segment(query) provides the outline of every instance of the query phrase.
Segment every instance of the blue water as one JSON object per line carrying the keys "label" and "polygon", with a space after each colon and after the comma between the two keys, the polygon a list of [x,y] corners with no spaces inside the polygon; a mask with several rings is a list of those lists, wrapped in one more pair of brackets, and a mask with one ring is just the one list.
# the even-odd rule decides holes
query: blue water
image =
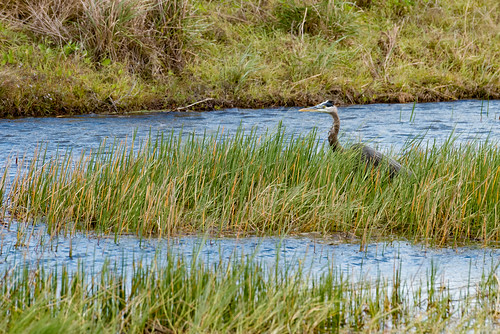
{"label": "blue water", "polygon": [[[220,132],[235,133],[238,127],[248,130],[255,128],[258,134],[276,129],[281,122],[289,135],[307,134],[313,129],[317,129],[319,134],[325,138],[332,122],[328,114],[299,112],[297,108],[255,109],[233,109],[205,112],[162,112],[128,115],[108,116],[90,115],[70,117],[29,118],[15,119],[0,119],[0,161],[4,160],[10,155],[22,156],[23,154],[33,152],[39,143],[49,143],[49,152],[53,152],[58,148],[64,150],[70,148],[75,152],[96,147],[104,140],[108,141],[130,139],[136,133],[137,139],[146,139],[150,133],[181,131],[200,135]],[[500,100],[493,101],[463,101],[440,103],[404,104],[380,104],[352,106],[339,108],[342,139],[348,141],[359,141],[370,142],[384,150],[393,149],[397,151],[409,140],[425,136],[424,140],[442,142],[453,134],[457,136],[457,142],[465,142],[475,139],[500,138]]]}
{"label": "blue water", "polygon": [[[398,267],[403,279],[418,280],[436,266],[445,283],[452,287],[459,288],[478,281],[483,273],[499,262],[500,250],[476,247],[434,249],[399,241],[388,243],[369,244],[364,251],[360,251],[360,245],[355,243],[334,243],[309,237],[265,238],[230,238],[205,240],[201,237],[183,237],[167,240],[140,240],[132,236],[124,236],[117,242],[113,239],[80,234],[69,237],[49,238],[43,225],[31,228],[13,221],[10,227],[0,224],[0,271],[23,265],[53,267],[65,264],[75,270],[79,262],[98,270],[106,260],[131,266],[136,259],[151,261],[158,252],[174,251],[189,258],[199,248],[201,257],[210,262],[226,259],[235,254],[254,254],[257,261],[274,263],[279,252],[281,261],[293,265],[301,263],[315,273],[320,273],[334,267],[350,275],[360,277],[365,275],[391,277]],[[330,115],[298,112],[298,108],[277,108],[259,110],[235,109],[207,112],[166,112],[111,116],[92,115],[56,118],[0,119],[0,173],[4,170],[9,160],[11,164],[25,155],[29,158],[40,144],[45,144],[49,156],[60,150],[72,149],[75,153],[96,148],[105,140],[143,140],[159,132],[182,132],[186,134],[235,133],[239,126],[248,131],[254,129],[259,135],[274,130],[282,123],[288,135],[304,135],[314,129],[325,139],[331,124]],[[427,143],[441,143],[451,136],[455,136],[457,144],[473,140],[497,142],[500,137],[500,101],[459,101],[444,103],[362,105],[339,108],[341,120],[341,140],[370,142],[381,150],[397,152],[409,141],[422,140],[423,146]],[[28,231],[22,239],[18,239],[19,229]],[[15,168],[10,168],[10,178],[14,177]]]}
{"label": "blue water", "polygon": [[[500,249],[483,248],[475,246],[436,249],[403,241],[383,242],[368,244],[361,250],[359,243],[344,243],[323,238],[315,238],[310,236],[289,237],[206,238],[202,236],[188,236],[165,239],[153,239],[141,240],[134,236],[124,235],[117,241],[112,237],[106,237],[77,233],[71,237],[67,236],[49,237],[43,225],[32,227],[14,223],[11,227],[0,226],[0,273],[21,266],[27,265],[31,268],[42,266],[47,269],[65,266],[72,272],[82,265],[88,273],[99,272],[106,262],[119,268],[132,268],[139,260],[144,266],[156,260],[159,264],[167,253],[180,254],[189,264],[193,256],[207,264],[250,256],[263,265],[272,268],[278,259],[280,266],[296,269],[300,264],[307,273],[318,276],[331,270],[341,272],[354,281],[361,279],[391,279],[397,270],[402,279],[409,283],[425,282],[431,270],[437,269],[438,283],[450,289],[459,290],[479,281],[483,274],[490,272],[500,261]],[[24,230],[24,237],[18,238],[18,230]]]}

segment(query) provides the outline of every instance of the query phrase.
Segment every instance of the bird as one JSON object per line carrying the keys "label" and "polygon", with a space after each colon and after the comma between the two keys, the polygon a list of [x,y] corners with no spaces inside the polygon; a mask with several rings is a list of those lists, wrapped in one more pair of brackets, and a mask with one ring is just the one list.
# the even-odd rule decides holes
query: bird
{"label": "bird", "polygon": [[[413,175],[411,171],[403,167],[400,163],[393,159],[384,155],[383,153],[373,148],[360,143],[356,143],[349,148],[354,151],[360,152],[360,158],[368,165],[378,166],[383,163],[387,163],[389,169],[390,177],[393,177],[403,172],[410,176]],[[329,143],[333,151],[344,151],[338,140],[338,135],[340,128],[340,120],[337,108],[332,101],[328,100],[315,106],[300,109],[299,111],[328,113],[333,117],[333,125],[329,131],[328,138]]]}

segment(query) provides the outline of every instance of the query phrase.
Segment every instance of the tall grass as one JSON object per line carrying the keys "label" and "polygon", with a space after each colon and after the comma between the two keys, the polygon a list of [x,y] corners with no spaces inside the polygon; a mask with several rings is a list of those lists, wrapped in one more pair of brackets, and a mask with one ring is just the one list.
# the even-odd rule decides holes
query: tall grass
{"label": "tall grass", "polygon": [[262,138],[254,133],[237,132],[234,136],[218,135],[200,137],[162,134],[133,149],[123,144],[102,145],[99,150],[74,158],[70,153],[48,159],[40,154],[31,162],[27,171],[19,171],[8,193],[8,211],[18,220],[46,222],[53,233],[70,233],[76,229],[95,230],[101,233],[135,233],[141,236],[160,235],[207,231],[215,233],[260,234],[281,234],[299,232],[335,233],[341,231],[353,233],[365,240],[396,235],[441,245],[451,243],[477,241],[487,244],[499,242],[500,153],[497,146],[490,142],[455,145],[451,137],[447,143],[423,148],[409,145],[400,156],[402,164],[413,171],[414,177],[403,174],[390,180],[387,168],[366,168],[355,154],[348,152],[334,153],[319,144],[314,132],[303,138],[288,138],[282,128]]}
{"label": "tall grass", "polygon": [[[4,167],[0,179],[0,202],[4,203],[3,202],[4,198],[6,183],[8,177],[8,173],[9,163],[7,162]],[[5,213],[6,207],[3,205],[0,208],[2,210],[0,213],[0,223],[4,223],[2,217],[5,217],[6,213],[6,211]]]}
{"label": "tall grass", "polygon": [[170,68],[179,68],[184,64],[184,43],[189,42],[189,34],[197,31],[202,28],[200,20],[189,21],[196,9],[185,0],[166,1],[162,0],[127,0],[123,1],[111,0],[74,0],[70,1],[52,0],[21,1],[17,0],[9,0],[0,7],[4,18],[13,27],[26,29],[32,33],[50,39],[65,49],[72,48],[72,52],[81,47],[98,63],[108,64],[112,61],[124,61],[129,63],[131,67],[144,73],[163,73]]}
{"label": "tall grass", "polygon": [[461,332],[498,330],[499,288],[494,269],[484,273],[484,278],[474,290],[465,288],[459,292],[450,290],[438,280],[433,270],[420,282],[403,281],[396,273],[394,281],[349,278],[336,269],[316,277],[301,269],[267,267],[252,260],[243,258],[210,266],[195,258],[190,262],[167,254],[166,259],[143,266],[138,262],[131,271],[119,266],[105,266],[97,275],[82,269],[70,273],[65,266],[53,269],[21,267],[3,272],[0,284],[0,333],[33,332],[100,332],[105,333],[128,332],[160,333],[181,332],[205,333],[220,332],[254,333],[269,332],[366,332],[405,331],[428,332],[456,331]]}

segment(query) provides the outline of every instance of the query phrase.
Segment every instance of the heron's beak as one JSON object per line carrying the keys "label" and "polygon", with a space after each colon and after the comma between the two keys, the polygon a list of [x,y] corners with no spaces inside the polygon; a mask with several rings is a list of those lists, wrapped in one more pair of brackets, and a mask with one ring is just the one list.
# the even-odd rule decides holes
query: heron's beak
{"label": "heron's beak", "polygon": [[315,106],[299,109],[299,111],[308,112],[322,112],[326,111],[325,108],[324,103],[322,103]]}

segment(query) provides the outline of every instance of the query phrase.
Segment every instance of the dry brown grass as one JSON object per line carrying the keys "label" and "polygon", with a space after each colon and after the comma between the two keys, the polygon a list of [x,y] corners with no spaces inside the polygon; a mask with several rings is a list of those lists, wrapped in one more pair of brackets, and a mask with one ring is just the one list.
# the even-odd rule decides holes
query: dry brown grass
{"label": "dry brown grass", "polygon": [[191,28],[188,18],[194,15],[194,9],[188,0],[87,0],[38,0],[32,1],[10,0],[0,6],[1,18],[15,29],[28,31],[42,39],[46,38],[62,47],[68,43],[78,43],[98,62],[119,61],[128,63],[132,69],[154,74],[163,74],[167,68],[180,69],[185,61],[184,44]]}

